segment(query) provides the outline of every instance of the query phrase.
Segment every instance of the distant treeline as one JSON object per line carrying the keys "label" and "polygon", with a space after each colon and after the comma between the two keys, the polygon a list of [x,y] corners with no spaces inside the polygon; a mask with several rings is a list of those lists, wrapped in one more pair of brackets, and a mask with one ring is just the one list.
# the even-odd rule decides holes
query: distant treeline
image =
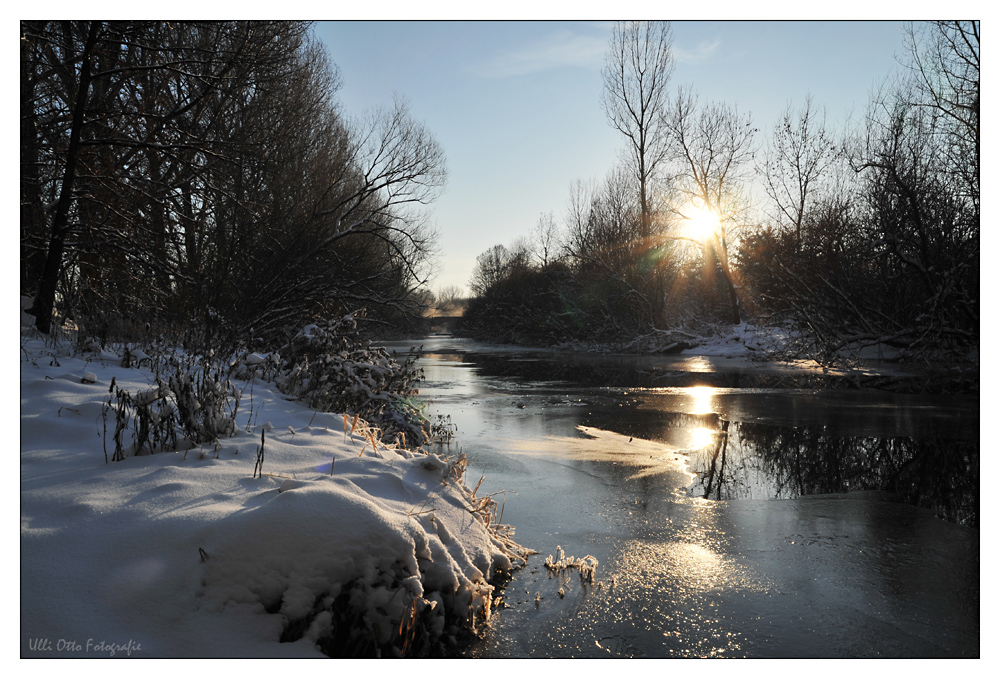
{"label": "distant treeline", "polygon": [[[882,343],[911,353],[967,352],[979,344],[980,251],[979,22],[940,22],[911,26],[905,35],[903,74],[874,94],[862,119],[843,135],[835,135],[809,98],[798,108],[791,106],[769,132],[761,133],[750,116],[725,103],[701,103],[691,89],[666,90],[673,66],[670,25],[662,22],[639,22],[616,25],[605,61],[603,103],[609,122],[626,138],[625,161],[601,182],[576,183],[561,227],[551,213],[542,215],[531,238],[493,247],[479,256],[470,284],[473,295],[464,319],[464,331],[478,338],[525,344],[553,344],[570,340],[611,340],[652,331],[751,321],[785,326],[798,334],[801,349],[822,360],[849,346]],[[767,205],[751,208],[747,196],[751,180],[763,188]]]}
{"label": "distant treeline", "polygon": [[327,319],[364,307],[371,319],[399,324],[414,316],[422,304],[415,292],[425,281],[432,238],[419,208],[433,199],[445,181],[444,153],[431,134],[409,116],[405,102],[359,117],[349,117],[336,102],[339,76],[307,22],[23,21],[20,42],[21,183],[21,293],[32,297],[37,329],[49,333],[54,319],[72,319],[91,334],[132,327],[213,328],[218,337],[281,335],[314,320]]}

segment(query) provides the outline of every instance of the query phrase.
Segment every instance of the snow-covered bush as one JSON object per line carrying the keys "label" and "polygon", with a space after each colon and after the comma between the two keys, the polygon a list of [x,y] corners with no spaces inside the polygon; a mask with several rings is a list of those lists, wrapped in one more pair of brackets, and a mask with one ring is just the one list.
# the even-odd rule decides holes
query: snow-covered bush
{"label": "snow-covered bush", "polygon": [[205,367],[194,371],[180,369],[168,379],[168,391],[177,407],[179,422],[184,433],[194,443],[201,443],[232,435],[236,432],[236,415],[240,400],[240,393],[230,381],[219,372],[212,373]]}
{"label": "snow-covered bush", "polygon": [[[157,374],[156,384],[148,389],[131,393],[113,384],[105,408],[105,451],[107,451],[107,415],[113,413],[113,461],[118,461],[127,456],[176,449],[178,438],[194,445],[233,435],[236,430],[236,417],[241,394],[231,382],[219,372],[213,373],[205,366],[194,368],[178,365],[166,379]],[[125,444],[125,434],[131,429],[131,445]]]}
{"label": "snow-covered bush", "polygon": [[[307,403],[312,410],[359,415],[377,438],[386,441],[404,441],[418,447],[430,441],[430,424],[422,412],[421,404],[414,398],[423,372],[414,367],[415,356],[399,363],[388,351],[359,336],[357,323],[358,312],[320,325],[307,325],[278,353],[262,354],[252,353],[230,363],[227,370],[211,370],[213,351],[193,365],[192,359],[182,360],[172,354],[164,361],[136,349],[125,348],[123,368],[135,364],[154,367],[157,386],[142,394],[130,394],[120,389],[108,399],[108,411],[115,412],[113,459],[175,447],[178,437],[195,445],[235,434],[241,393],[230,380],[230,375],[239,379],[272,381],[286,394]],[[130,429],[133,445],[127,445],[122,436]]]}
{"label": "snow-covered bush", "polygon": [[400,363],[382,347],[375,346],[358,334],[357,319],[361,312],[356,312],[320,325],[310,324],[298,333],[282,351],[282,364],[274,382],[283,392],[304,401],[313,409],[338,413],[344,412],[358,415],[381,430],[384,439],[391,439],[401,432],[412,443],[419,445],[427,442],[429,425],[419,403],[414,398],[423,371],[414,367],[415,357],[411,357]]}
{"label": "snow-covered bush", "polygon": [[247,380],[259,378],[266,382],[274,382],[282,363],[281,355],[276,352],[263,353],[255,352],[250,352],[232,363],[234,377]]}
{"label": "snow-covered bush", "polygon": [[[111,394],[103,410],[105,425],[104,432],[105,458],[107,462],[108,436],[108,415],[113,414],[112,422],[113,430],[112,439],[114,448],[111,461],[119,461],[128,456],[176,447],[176,410],[168,403],[159,386],[133,394],[117,386],[112,381]],[[126,445],[125,434],[131,430],[131,445]]]}

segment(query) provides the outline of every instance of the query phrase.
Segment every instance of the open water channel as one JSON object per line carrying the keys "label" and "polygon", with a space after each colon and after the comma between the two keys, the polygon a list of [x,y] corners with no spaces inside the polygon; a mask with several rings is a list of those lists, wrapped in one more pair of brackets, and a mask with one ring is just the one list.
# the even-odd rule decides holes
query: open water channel
{"label": "open water channel", "polygon": [[[431,415],[449,417],[457,432],[445,452],[468,455],[467,483],[496,498],[519,543],[538,552],[507,584],[487,634],[464,653],[471,657],[976,657],[980,655],[979,397],[911,395],[845,387],[851,380],[705,357],[602,356],[521,350],[443,336],[388,345],[399,352],[423,345],[421,394]],[[561,548],[567,557],[593,557],[599,564],[592,582],[575,569],[552,572],[543,562]]]}

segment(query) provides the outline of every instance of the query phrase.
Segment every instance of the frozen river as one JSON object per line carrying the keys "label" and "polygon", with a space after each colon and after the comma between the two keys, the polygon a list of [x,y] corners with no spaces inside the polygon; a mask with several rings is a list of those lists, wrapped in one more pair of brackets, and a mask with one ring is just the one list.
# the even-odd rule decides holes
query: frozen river
{"label": "frozen river", "polygon": [[[979,460],[979,396],[915,396],[867,390],[825,388],[822,379],[703,357],[604,357],[512,350],[449,337],[422,339],[425,379],[420,391],[431,415],[447,416],[457,429],[449,450],[469,457],[466,482],[472,487],[484,476],[478,495],[494,493],[520,544],[538,551],[507,585],[488,634],[466,652],[471,657],[972,657],[980,655]],[[570,557],[594,556],[600,564],[591,584],[574,569],[552,572],[543,563],[560,548]],[[389,346],[403,351],[414,343],[395,343]]]}

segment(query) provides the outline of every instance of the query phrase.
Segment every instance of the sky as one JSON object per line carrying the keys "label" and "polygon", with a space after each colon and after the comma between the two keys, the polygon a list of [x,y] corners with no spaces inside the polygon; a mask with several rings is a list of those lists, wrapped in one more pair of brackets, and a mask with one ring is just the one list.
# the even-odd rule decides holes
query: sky
{"label": "sky", "polygon": [[[543,213],[551,212],[561,224],[574,181],[603,178],[619,162],[625,139],[609,126],[600,103],[601,69],[612,28],[611,22],[442,21],[320,22],[315,27],[343,78],[339,98],[349,116],[392,104],[394,95],[408,100],[412,116],[426,125],[445,149],[449,176],[446,189],[433,205],[431,220],[438,230],[440,252],[431,289],[467,285],[478,255],[493,245],[529,235]],[[840,129],[849,115],[862,116],[873,87],[899,68],[896,56],[902,56],[903,24],[899,22],[762,22],[682,21],[672,23],[676,67],[669,88],[690,84],[703,101],[723,101],[751,114],[762,139],[790,102],[797,109],[811,93],[815,107],[826,108],[828,125]]]}

